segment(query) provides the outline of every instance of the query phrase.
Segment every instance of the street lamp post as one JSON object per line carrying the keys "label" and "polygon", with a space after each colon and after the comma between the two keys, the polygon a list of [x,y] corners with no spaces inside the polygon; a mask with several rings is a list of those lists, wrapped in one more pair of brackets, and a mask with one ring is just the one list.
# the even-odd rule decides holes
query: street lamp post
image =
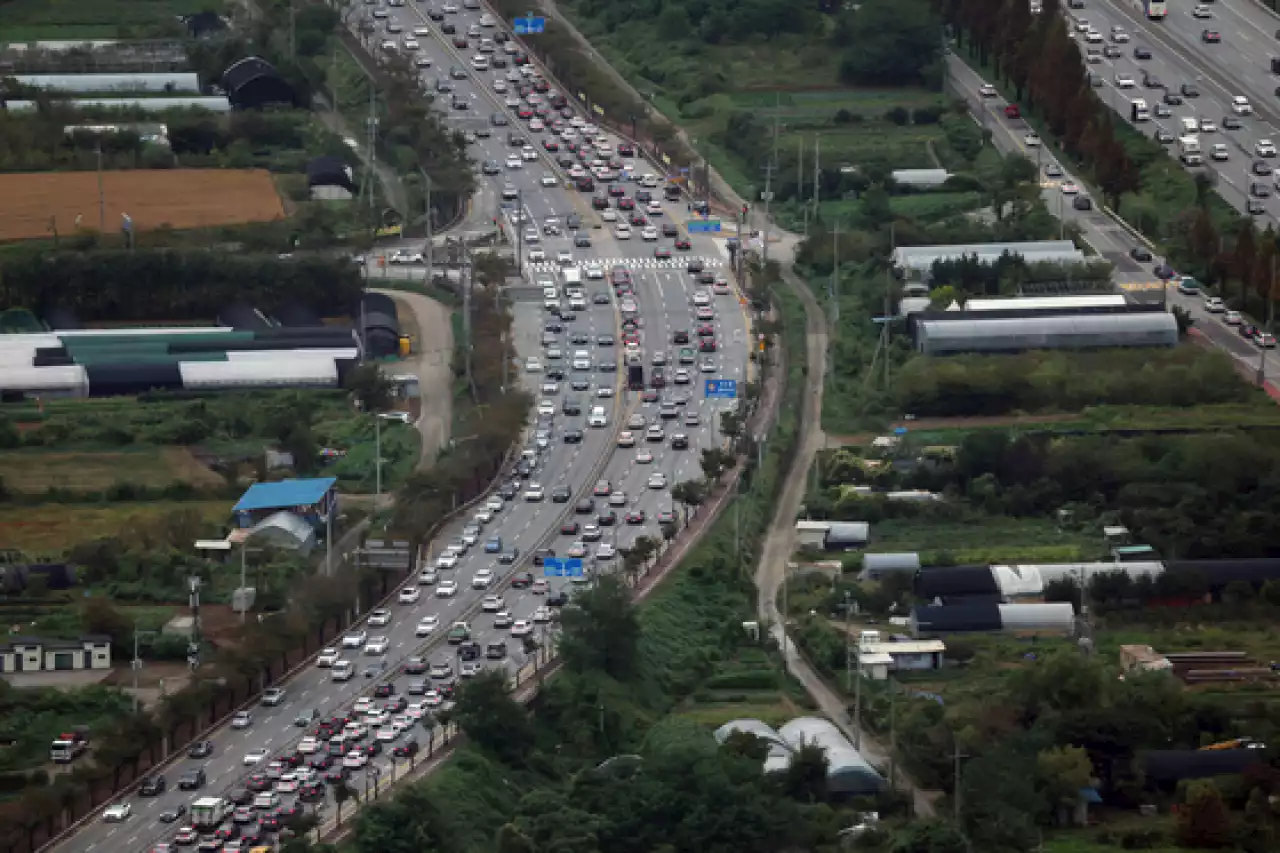
{"label": "street lamp post", "polygon": [[139,709],[141,704],[138,693],[139,689],[139,675],[144,663],[140,657],[140,640],[144,638],[154,638],[160,633],[156,631],[138,631],[136,620],[134,624],[133,647],[133,658],[131,662],[133,699],[135,711]]}

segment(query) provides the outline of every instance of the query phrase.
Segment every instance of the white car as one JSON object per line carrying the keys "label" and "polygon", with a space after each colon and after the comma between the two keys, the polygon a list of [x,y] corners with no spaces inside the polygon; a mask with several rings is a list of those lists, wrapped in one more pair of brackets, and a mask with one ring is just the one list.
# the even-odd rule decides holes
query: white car
{"label": "white car", "polygon": [[617,446],[621,448],[627,448],[634,447],[635,443],[635,437],[633,433],[627,429],[619,433],[617,441]]}
{"label": "white car", "polygon": [[300,786],[297,775],[293,772],[285,772],[276,780],[274,788],[275,792],[285,794],[296,792]]}
{"label": "white car", "polygon": [[527,620],[516,620],[512,625],[510,629],[511,636],[516,637],[520,637],[529,636],[533,630],[532,624]]}
{"label": "white car", "polygon": [[597,388],[596,393],[597,398],[612,398],[614,395],[614,388],[610,386],[601,386]]}
{"label": "white car", "polygon": [[1039,147],[1041,144],[1041,140],[1037,133],[1031,132],[1024,135],[1024,142],[1027,147]]}
{"label": "white car", "polygon": [[451,550],[446,550],[436,559],[435,564],[438,569],[451,569],[456,568],[459,558],[457,553]]}
{"label": "white car", "polygon": [[408,38],[403,41],[403,48],[408,51],[415,51],[419,49],[420,45],[419,40]]}
{"label": "white car", "polygon": [[438,628],[439,622],[438,616],[430,615],[421,618],[418,622],[415,629],[415,636],[420,638],[428,636]]}
{"label": "white car", "polygon": [[246,766],[255,766],[266,760],[270,753],[268,749],[264,748],[259,748],[248,751],[244,756],[241,763]]}
{"label": "white car", "polygon": [[522,161],[519,156],[511,155],[506,159],[505,163],[506,169],[520,169],[522,166]]}
{"label": "white car", "polygon": [[998,92],[994,86],[989,84],[983,84],[979,89],[980,95],[984,98],[994,98],[998,96]]}
{"label": "white car", "polygon": [[617,226],[615,230],[615,237],[619,240],[629,240],[631,236],[630,226],[623,223]]}
{"label": "white car", "polygon": [[1132,75],[1117,73],[1114,77],[1115,87],[1122,89],[1127,89],[1134,88],[1136,84]]}
{"label": "white car", "polygon": [[522,160],[531,162],[536,160],[538,155],[533,147],[529,146],[525,146],[521,149],[520,156]]}
{"label": "white car", "polygon": [[376,730],[374,737],[377,742],[387,743],[393,741],[398,738],[401,733],[400,729],[394,726],[385,726]]}
{"label": "white car", "polygon": [[1203,133],[1212,133],[1217,132],[1217,124],[1210,119],[1202,118],[1199,121],[1199,130]]}
{"label": "white car", "polygon": [[1212,146],[1210,154],[1211,159],[1215,161],[1225,161],[1229,160],[1229,151],[1227,145],[1222,143],[1217,143]]}
{"label": "white car", "polygon": [[418,602],[420,598],[420,589],[416,586],[401,588],[398,598],[399,604],[414,604]]}
{"label": "white car", "polygon": [[1248,99],[1244,96],[1237,95],[1232,98],[1231,108],[1233,112],[1238,115],[1250,115],[1253,111],[1252,107]]}
{"label": "white car", "polygon": [[532,621],[537,624],[546,623],[550,621],[551,617],[551,612],[549,607],[545,606],[540,606],[532,613]]}
{"label": "white car", "polygon": [[505,501],[499,496],[496,495],[489,498],[485,505],[486,509],[496,514],[504,509],[505,505]]}
{"label": "white car", "polygon": [[122,822],[129,818],[131,814],[131,804],[125,802],[114,804],[106,809],[103,814],[103,821],[109,823]]}
{"label": "white car", "polygon": [[391,620],[391,612],[384,608],[379,608],[371,612],[367,624],[371,627],[384,627],[390,624]]}
{"label": "white car", "polygon": [[1069,181],[1063,183],[1060,188],[1063,195],[1073,195],[1078,193],[1079,191],[1078,185]]}
{"label": "white car", "polygon": [[695,307],[703,307],[710,306],[712,301],[711,296],[704,290],[696,291],[691,299]]}
{"label": "white car", "polygon": [[649,489],[665,489],[667,485],[665,474],[661,472],[656,472],[648,478],[647,484]]}
{"label": "white car", "polygon": [[502,611],[504,607],[504,602],[501,596],[497,595],[488,595],[482,601],[482,612],[493,613],[497,613]]}
{"label": "white car", "polygon": [[543,365],[541,359],[534,357],[528,357],[525,362],[525,371],[531,373],[539,373],[543,372]]}
{"label": "white car", "polygon": [[615,490],[609,495],[608,502],[609,506],[617,508],[626,506],[627,502],[626,494],[620,490]]}
{"label": "white car", "polygon": [[495,575],[492,569],[485,568],[478,571],[472,580],[472,589],[484,590],[489,588],[495,580]]}
{"label": "white car", "polygon": [[314,736],[305,736],[299,743],[298,748],[298,752],[305,755],[311,755],[318,751],[320,747],[320,742],[318,738]]}
{"label": "white car", "polygon": [[647,227],[642,230],[641,235],[642,240],[647,241],[655,241],[659,238],[658,230],[653,227]]}
{"label": "white car", "polygon": [[1255,146],[1255,152],[1257,156],[1267,158],[1273,157],[1277,156],[1277,149],[1270,139],[1259,139]]}
{"label": "white car", "polygon": [[541,502],[545,496],[545,492],[542,486],[537,483],[529,483],[526,488],[523,494],[523,499],[527,502]]}
{"label": "white car", "polygon": [[557,264],[561,266],[571,266],[573,263],[572,253],[568,251],[559,251],[557,254]]}
{"label": "white car", "polygon": [[539,247],[534,247],[529,250],[527,254],[528,260],[531,262],[541,262],[546,260],[546,255],[545,250]]}
{"label": "white car", "polygon": [[318,667],[325,668],[331,667],[340,659],[341,655],[338,649],[332,647],[328,647],[323,649],[318,655],[316,663]]}
{"label": "white car", "polygon": [[610,208],[602,211],[600,215],[603,221],[610,222],[616,222],[618,218],[617,213],[614,209]]}
{"label": "white car", "polygon": [[652,452],[646,449],[642,449],[637,454],[635,460],[637,464],[650,464],[655,460]]}
{"label": "white car", "polygon": [[367,631],[359,630],[347,634],[343,636],[342,643],[343,648],[358,648],[364,645],[367,640]]}
{"label": "white car", "polygon": [[602,280],[604,277],[604,272],[601,266],[592,264],[587,266],[585,270],[585,275],[588,280]]}
{"label": "white car", "polygon": [[596,560],[609,560],[614,558],[617,552],[615,547],[607,542],[598,546],[596,556]]}
{"label": "white car", "polygon": [[541,185],[544,187],[555,187],[559,184],[557,179],[551,172],[544,172],[540,180]]}
{"label": "white car", "polygon": [[458,588],[458,584],[454,581],[443,581],[435,588],[435,596],[439,598],[450,598],[456,595]]}
{"label": "white car", "polygon": [[362,769],[368,762],[368,757],[362,751],[351,751],[343,759],[343,767],[349,769]]}
{"label": "white car", "polygon": [[539,403],[537,409],[538,415],[553,416],[555,413],[555,404],[549,400],[544,400]]}
{"label": "white car", "polygon": [[363,653],[367,655],[384,655],[387,651],[389,647],[389,639],[384,636],[371,638],[364,648]]}
{"label": "white car", "polygon": [[1198,19],[1209,19],[1213,17],[1213,13],[1207,5],[1201,4],[1195,6],[1192,12],[1192,16]]}

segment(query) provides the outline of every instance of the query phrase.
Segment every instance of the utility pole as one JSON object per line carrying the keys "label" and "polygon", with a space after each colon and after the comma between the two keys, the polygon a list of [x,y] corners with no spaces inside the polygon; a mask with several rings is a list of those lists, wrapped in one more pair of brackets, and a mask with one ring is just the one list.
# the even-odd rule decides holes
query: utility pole
{"label": "utility pole", "polygon": [[189,590],[189,603],[192,615],[192,627],[189,640],[187,660],[189,668],[194,671],[198,667],[200,662],[199,658],[202,642],[200,608],[200,592],[202,581],[199,576],[192,576],[188,578]]}
{"label": "utility pole", "polygon": [[840,315],[839,302],[839,280],[840,270],[839,251],[840,221],[837,214],[833,232],[833,266],[828,295],[831,307],[832,327],[830,331],[834,335],[838,327]]}
{"label": "utility pole", "polygon": [[239,586],[240,598],[240,621],[242,625],[246,622],[247,610],[247,541],[241,543],[240,580]]}
{"label": "utility pole", "polygon": [[516,256],[517,276],[522,278],[523,272],[523,262],[522,255],[523,243],[524,221],[522,194],[522,190],[517,190],[517,207],[515,220],[516,220],[515,228],[517,233],[517,247]]}
{"label": "utility pole", "polygon": [[105,236],[105,198],[103,168],[103,154],[100,140],[96,147],[96,159],[97,181],[99,201],[100,234]]}
{"label": "utility pole", "polygon": [[[855,749],[860,750],[862,733],[861,723],[862,691],[863,677],[861,663],[861,655],[862,651],[860,643],[857,652],[858,664],[854,673],[855,679],[854,723]],[[852,640],[852,636],[848,636],[847,642]]]}
{"label": "utility pole", "polygon": [[820,135],[815,134],[814,147],[815,152],[814,157],[813,194],[813,216],[816,221],[820,219],[820,210],[819,206],[820,200],[821,173],[820,164]]}
{"label": "utility pole", "polygon": [[960,824],[961,812],[961,765],[962,759],[969,757],[960,751],[959,741],[955,741],[953,748],[954,775],[953,788],[954,821],[958,825]]}
{"label": "utility pole", "polygon": [[478,396],[472,370],[472,318],[474,275],[473,259],[467,248],[465,241],[461,241],[461,248],[463,265],[460,269],[460,281],[463,297],[464,338],[466,342],[464,365],[465,373],[473,403],[478,403]]}
{"label": "utility pole", "polygon": [[[889,351],[890,341],[890,329],[891,293],[893,286],[892,263],[886,265],[886,284],[884,310],[885,321],[883,327],[884,361],[884,385],[886,392],[890,387],[891,360]],[[896,242],[896,229],[893,223],[890,223],[890,258],[892,258]]]}
{"label": "utility pole", "polygon": [[764,223],[762,229],[763,240],[762,245],[762,254],[763,262],[767,265],[769,259],[770,211],[772,196],[772,177],[778,162],[778,150],[780,115],[780,93],[777,93],[775,103],[775,111],[773,133],[773,144],[771,161],[766,167],[766,180],[764,197],[765,207]]}
{"label": "utility pole", "polygon": [[381,501],[382,483],[381,426],[382,419],[379,413],[374,413],[375,427],[375,509],[380,506]]}
{"label": "utility pole", "polygon": [[[1267,333],[1271,332],[1273,320],[1273,294],[1275,294],[1277,257],[1273,254],[1270,261],[1270,284],[1267,296],[1267,314],[1265,325]],[[1256,378],[1258,387],[1265,386],[1266,368],[1266,348],[1260,348],[1259,361]]]}
{"label": "utility pole", "polygon": [[419,168],[424,184],[424,206],[426,241],[424,256],[426,272],[426,286],[430,286],[433,279],[433,236],[432,195],[432,182],[425,169]]}
{"label": "utility pole", "polygon": [[890,740],[888,756],[889,762],[889,780],[891,790],[895,787],[896,779],[896,682],[891,673],[888,682],[890,697]]}
{"label": "utility pole", "polygon": [[846,674],[846,688],[851,683],[852,673],[852,636],[850,628],[851,606],[851,593],[847,589],[844,593],[844,605],[846,648],[845,664]]}
{"label": "utility pole", "polygon": [[796,198],[803,210],[803,233],[807,238],[808,230],[808,207],[804,203],[803,193],[805,177],[804,166],[804,153],[805,145],[802,137],[798,141],[798,181],[797,185]]}

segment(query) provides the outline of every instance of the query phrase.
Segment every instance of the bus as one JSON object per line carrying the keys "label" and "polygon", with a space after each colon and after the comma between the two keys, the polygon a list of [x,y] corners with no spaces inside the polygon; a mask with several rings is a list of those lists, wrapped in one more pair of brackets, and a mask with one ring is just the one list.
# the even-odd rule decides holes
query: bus
{"label": "bus", "polygon": [[1164,19],[1167,15],[1167,0],[1135,0],[1141,7],[1146,17],[1151,20],[1157,20]]}

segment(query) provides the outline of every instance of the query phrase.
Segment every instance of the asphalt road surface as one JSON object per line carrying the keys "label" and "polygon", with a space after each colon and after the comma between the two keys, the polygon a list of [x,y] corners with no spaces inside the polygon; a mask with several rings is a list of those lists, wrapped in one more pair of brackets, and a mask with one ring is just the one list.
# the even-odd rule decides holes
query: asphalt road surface
{"label": "asphalt road surface", "polygon": [[[697,359],[711,358],[712,371],[691,364],[691,384],[664,389],[662,400],[680,400],[678,419],[659,420],[659,405],[624,389],[624,370],[600,371],[599,364],[621,362],[622,344],[618,301],[605,279],[584,282],[589,307],[555,337],[563,358],[551,359],[541,347],[541,326],[554,317],[543,315],[541,301],[513,303],[521,360],[539,356],[548,370],[560,364],[566,375],[554,392],[543,388],[547,373],[516,373],[540,401],[549,400],[555,409],[553,425],[527,483],[540,483],[548,493],[544,501],[506,500],[455,568],[439,571],[440,579],[458,583],[455,596],[437,597],[438,585],[419,586],[416,572],[404,586],[421,592],[417,601],[390,605],[390,623],[384,627],[358,626],[369,638],[386,637],[384,653],[367,653],[363,647],[342,650],[357,670],[350,682],[333,682],[329,668],[309,667],[287,683],[281,705],[252,708],[253,722],[245,729],[222,728],[213,735],[214,753],[209,758],[180,760],[167,771],[168,791],[156,798],[126,797],[133,813],[118,824],[95,820],[60,846],[63,850],[134,853],[172,842],[184,822],[160,824],[159,815],[196,799],[238,790],[252,773],[266,773],[270,760],[292,754],[306,730],[295,725],[295,717],[317,710],[326,718],[349,709],[356,699],[385,681],[414,704],[425,697],[406,695],[409,681],[425,679],[437,686],[457,679],[462,663],[444,637],[453,621],[466,619],[480,645],[506,640],[505,658],[480,662],[515,672],[528,664],[522,640],[495,626],[493,613],[477,613],[484,595],[501,594],[504,608],[514,620],[541,620],[546,596],[531,589],[506,589],[513,574],[527,570],[543,580],[542,570],[528,562],[535,549],[548,546],[565,557],[581,537],[558,534],[563,521],[596,522],[598,513],[616,511],[618,523],[600,527],[600,541],[582,543],[589,570],[606,572],[620,568],[620,559],[593,560],[601,545],[624,547],[639,535],[659,536],[657,515],[674,509],[669,486],[700,475],[699,450],[719,443],[715,421],[723,403],[703,398],[705,378],[746,380],[748,321],[736,292],[711,297],[718,351]],[[575,212],[583,217],[591,248],[574,248],[568,230],[523,247],[525,256],[539,246],[553,259],[559,251],[571,251],[575,265],[625,266],[633,272],[647,377],[654,353],[666,353],[673,371],[678,347],[672,343],[676,330],[695,331],[693,296],[698,287],[685,268],[688,257],[702,257],[711,271],[726,275],[728,259],[722,241],[695,234],[690,251],[672,251],[673,261],[655,259],[655,248],[674,241],[618,240],[600,221],[576,190],[566,189],[560,168],[544,159],[522,164],[490,179],[496,187],[516,186],[531,225]],[[493,71],[459,80],[454,93],[467,101],[470,109],[449,111],[462,127],[473,129],[495,112],[506,114],[508,125],[475,142],[477,161],[507,159],[507,132],[518,131],[537,145],[547,133],[534,134],[492,92]],[[470,51],[463,57],[441,39],[437,23],[428,21],[424,5],[387,8],[406,33],[428,26],[429,36],[418,36],[419,52],[433,61],[427,77],[446,76],[450,65],[469,68]],[[376,771],[384,781],[392,776],[390,749],[412,736],[425,744],[426,731],[415,727],[383,745],[386,751],[352,774],[351,784],[360,791]],[[570,486],[576,499],[591,494],[598,478],[607,479],[614,498],[597,497],[591,515],[577,515],[574,501],[553,504],[550,493],[558,486]],[[637,427],[635,448],[618,448],[618,431],[635,415],[664,427],[663,440],[649,442]],[[405,675],[400,668],[413,656],[452,667],[453,676],[439,679]],[[209,783],[198,792],[178,791],[175,783],[185,771],[203,767]],[[529,281],[562,277],[554,262],[523,263]],[[503,551],[520,550],[515,565],[501,565],[483,546],[492,537],[500,537]],[[461,9],[445,18],[462,32],[479,21],[480,11]],[[654,223],[680,222],[688,216],[684,203],[666,204]],[[604,405],[609,416],[607,428],[588,429],[586,415],[592,405]],[[580,348],[590,352],[591,370],[570,370],[571,354]],[[493,569],[499,578],[488,590],[471,588],[481,569]],[[582,402],[582,416],[561,415],[562,398],[571,394]],[[550,593],[573,590],[575,580],[546,577]],[[415,635],[420,618],[437,618],[437,626],[426,639]],[[458,522],[436,541],[434,551],[457,537],[466,522]],[[689,436],[689,450],[672,450],[670,437],[678,431]],[[555,623],[535,621],[533,634],[545,642]],[[581,443],[564,443],[566,430],[582,430]],[[644,523],[623,523],[628,512],[644,512]],[[266,757],[250,767],[245,756],[263,749]],[[665,488],[648,487],[654,473],[665,475]],[[573,380],[585,380],[588,388],[577,393],[568,389]],[[293,805],[294,793],[280,793],[280,807]],[[543,186],[544,171],[557,176],[557,186]],[[636,160],[636,175],[658,170]],[[573,334],[586,334],[588,344],[572,344]],[[606,305],[591,302],[596,293],[610,296]],[[613,346],[598,345],[600,335],[613,336]],[[511,229],[512,210],[503,212]],[[531,426],[529,447],[537,446]],[[320,806],[332,813],[331,799]]]}
{"label": "asphalt road surface", "polygon": [[[1199,133],[1206,165],[1194,169],[1214,175],[1218,192],[1235,208],[1244,211],[1252,182],[1265,184],[1272,194],[1262,200],[1265,212],[1255,216],[1261,228],[1280,214],[1280,203],[1270,174],[1256,176],[1251,173],[1254,162],[1261,161],[1271,168],[1280,168],[1280,158],[1257,156],[1256,142],[1265,139],[1280,143],[1280,136],[1270,118],[1275,115],[1274,81],[1269,69],[1270,51],[1280,52],[1280,43],[1272,37],[1279,26],[1275,21],[1263,29],[1251,31],[1240,14],[1246,10],[1251,17],[1265,17],[1250,0],[1209,3],[1212,19],[1193,18],[1194,3],[1171,3],[1164,21],[1148,21],[1133,4],[1090,0],[1086,8],[1067,10],[1083,55],[1088,47],[1115,46],[1120,54],[1087,66],[1103,78],[1098,96],[1126,121],[1130,121],[1132,99],[1141,98],[1154,108],[1167,92],[1180,94],[1184,85],[1190,85],[1199,95],[1184,98],[1181,104],[1166,105],[1171,115],[1134,125],[1140,132],[1153,137],[1160,128],[1178,137],[1182,119],[1210,120],[1218,129]],[[1232,109],[1232,97],[1245,95],[1256,113],[1238,116]],[[1103,35],[1103,43],[1087,45],[1080,27],[1086,23]],[[1201,39],[1202,30],[1215,29],[1223,35],[1221,44],[1205,44]],[[1210,151],[1217,142],[1227,147],[1227,160],[1211,160]],[[1244,127],[1234,131],[1221,127],[1225,117],[1237,117]],[[1143,72],[1157,77],[1162,88],[1144,87]],[[1127,42],[1114,41],[1113,27],[1120,27],[1131,36]],[[1135,59],[1134,48],[1148,47],[1152,59]],[[1117,83],[1117,76],[1132,78],[1134,86],[1122,89]],[[1169,144],[1170,156],[1177,158],[1177,145]]]}

